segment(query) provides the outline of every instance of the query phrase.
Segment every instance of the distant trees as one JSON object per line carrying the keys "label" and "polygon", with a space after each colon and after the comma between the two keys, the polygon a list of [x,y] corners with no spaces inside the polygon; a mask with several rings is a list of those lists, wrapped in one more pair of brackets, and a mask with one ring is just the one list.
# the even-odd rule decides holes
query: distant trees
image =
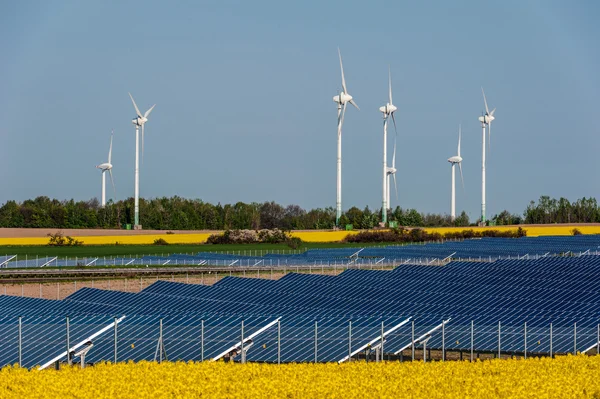
{"label": "distant trees", "polygon": [[[144,229],[175,230],[279,229],[284,230],[307,229],[331,229],[335,223],[335,209],[331,207],[306,210],[297,205],[283,206],[272,201],[261,203],[210,204],[198,199],[186,199],[176,196],[168,198],[140,199],[140,212]],[[120,228],[125,224],[133,224],[133,198],[116,202],[109,201],[105,208],[101,208],[97,199],[86,201],[61,201],[42,196],[20,203],[10,200],[0,206],[0,227],[54,228],[58,229],[77,228]],[[528,205],[522,217],[504,210],[491,219],[497,225],[509,225],[543,223],[579,223],[600,222],[600,211],[595,198],[583,198],[571,203],[566,198],[554,199],[542,195],[537,203],[533,201]],[[397,207],[388,211],[388,220],[397,222],[398,226],[417,227],[466,227],[470,225],[469,216],[463,211],[453,222],[449,215],[421,213],[416,210]],[[351,207],[341,216],[341,228],[350,223],[356,229],[371,229],[378,226],[381,220],[381,213],[379,209]]]}
{"label": "distant trees", "polygon": [[555,199],[548,196],[541,196],[536,204],[533,200],[527,207],[524,214],[524,223],[531,224],[564,223],[593,223],[600,222],[600,211],[596,199],[583,197],[572,203],[565,198]]}

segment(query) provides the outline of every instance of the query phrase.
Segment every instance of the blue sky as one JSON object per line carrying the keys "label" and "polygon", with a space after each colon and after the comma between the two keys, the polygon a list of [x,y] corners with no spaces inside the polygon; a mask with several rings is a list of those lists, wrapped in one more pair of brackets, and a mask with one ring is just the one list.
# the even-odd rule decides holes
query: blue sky
{"label": "blue sky", "polygon": [[0,201],[21,200],[41,195],[63,199],[87,199],[100,196],[100,173],[94,166],[106,160],[111,128],[115,129],[113,160],[118,200],[133,195],[134,129],[131,120],[135,115],[127,93],[131,91],[142,111],[157,103],[146,127],[145,161],[141,169],[141,196],[150,197],[178,195],[217,203],[276,201],[308,208],[335,206],[336,107],[331,98],[341,86],[336,47],[341,47],[348,87],[362,111],[348,109],[343,131],[343,206],[381,206],[382,119],[378,109],[387,98],[387,67],[391,66],[398,130],[398,201],[392,195],[392,204],[428,212],[450,212],[450,156],[455,155],[458,124],[462,122],[465,190],[457,189],[457,210],[466,210],[472,219],[479,217],[481,182],[481,129],[477,119],[484,107],[479,86],[484,86],[491,107],[497,107],[487,165],[488,217],[504,209],[521,213],[529,201],[543,194],[573,199],[585,196],[600,197],[598,155],[600,136],[597,118],[600,101],[599,3],[592,1],[456,1],[384,2],[346,1],[210,1],[2,2],[0,13]]}

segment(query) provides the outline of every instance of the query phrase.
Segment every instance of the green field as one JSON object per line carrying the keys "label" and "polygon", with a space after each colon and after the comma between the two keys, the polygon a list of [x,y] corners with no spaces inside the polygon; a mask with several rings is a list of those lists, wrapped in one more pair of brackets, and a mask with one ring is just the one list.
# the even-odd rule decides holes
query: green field
{"label": "green field", "polygon": [[[221,252],[233,252],[243,255],[260,255],[268,251],[280,251],[284,253],[292,253],[291,248],[284,244],[246,244],[200,245],[168,245],[164,246],[156,245],[89,245],[69,247],[35,246],[0,246],[0,255],[13,255],[35,257],[53,256],[68,257],[116,256],[135,255],[164,255],[176,253]],[[295,252],[302,252],[308,249],[376,246],[387,245],[382,243],[372,244],[324,243],[305,243]]]}

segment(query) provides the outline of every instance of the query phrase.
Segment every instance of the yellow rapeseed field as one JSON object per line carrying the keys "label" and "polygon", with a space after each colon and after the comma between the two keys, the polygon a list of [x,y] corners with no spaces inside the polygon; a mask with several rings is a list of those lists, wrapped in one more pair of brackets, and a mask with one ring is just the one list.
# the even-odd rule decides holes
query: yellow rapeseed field
{"label": "yellow rapeseed field", "polygon": [[167,363],[159,364],[150,362],[95,365],[82,370],[74,367],[61,370],[30,371],[10,367],[0,370],[0,398],[54,398],[62,397],[81,398],[291,398],[471,398],[600,398],[600,357],[579,356],[520,360],[496,360],[471,363],[465,362],[406,363],[390,362],[383,363],[313,364],[289,364],[285,365],[213,363]]}
{"label": "yellow rapeseed field", "polygon": [[[118,243],[123,244],[152,244],[156,239],[161,238],[172,244],[184,244],[205,243],[210,234],[208,233],[200,234],[160,234],[138,235],[74,236],[87,245],[108,245]],[[579,229],[583,234],[600,234],[600,226],[575,226],[565,225],[527,226],[523,226],[529,236],[572,235],[571,231],[575,228]],[[359,231],[297,231],[291,232],[292,236],[298,237],[307,242],[336,242],[340,241],[349,234],[355,234]],[[0,238],[0,246],[5,245],[45,245],[49,242],[47,237],[15,237],[13,238]],[[438,232],[442,234],[455,231],[492,229],[504,231],[516,229],[513,227],[499,226],[496,227],[439,228],[425,228],[429,232]]]}

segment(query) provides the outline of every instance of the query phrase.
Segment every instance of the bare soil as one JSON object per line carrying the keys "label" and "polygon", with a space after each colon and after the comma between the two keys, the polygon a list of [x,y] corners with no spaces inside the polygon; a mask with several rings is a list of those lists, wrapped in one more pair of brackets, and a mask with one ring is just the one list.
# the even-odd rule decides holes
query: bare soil
{"label": "bare soil", "polygon": [[[22,284],[6,284],[0,285],[0,295],[20,296],[58,300],[63,299],[81,288],[86,287],[127,292],[138,292],[159,280],[193,284],[213,285],[218,281],[230,275],[228,273],[214,274],[203,273],[202,275],[174,276],[168,277],[164,276],[121,279],[102,279],[80,280],[68,282],[26,283]],[[243,275],[237,275],[238,277],[272,279],[276,280],[284,276],[284,273],[265,270],[264,272],[250,273]],[[328,270],[320,274],[337,275],[342,271]]]}

